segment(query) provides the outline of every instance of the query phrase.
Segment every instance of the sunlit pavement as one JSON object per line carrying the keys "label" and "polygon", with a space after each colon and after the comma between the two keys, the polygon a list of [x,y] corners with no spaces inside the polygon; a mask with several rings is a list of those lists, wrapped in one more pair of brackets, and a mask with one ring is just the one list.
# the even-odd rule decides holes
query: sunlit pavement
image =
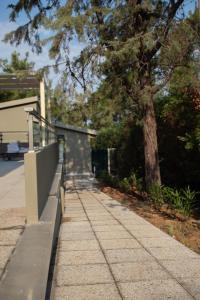
{"label": "sunlit pavement", "polygon": [[25,223],[25,198],[24,175],[24,166],[23,161],[4,161],[0,160],[0,281],[6,269],[7,264],[11,258],[14,252],[17,243],[24,229]]}
{"label": "sunlit pavement", "polygon": [[56,257],[56,262],[53,279],[54,292],[52,298],[58,300],[66,299],[75,300],[91,300],[146,299],[150,300],[179,299],[200,299],[200,256],[166,234],[130,210],[100,191],[96,187],[92,178],[75,179],[75,177],[66,181],[65,210],[61,227]]}

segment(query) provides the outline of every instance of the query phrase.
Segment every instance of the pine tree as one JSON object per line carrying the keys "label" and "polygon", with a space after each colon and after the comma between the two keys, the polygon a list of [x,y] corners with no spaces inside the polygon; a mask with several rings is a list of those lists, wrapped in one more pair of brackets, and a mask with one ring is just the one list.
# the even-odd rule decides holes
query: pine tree
{"label": "pine tree", "polygon": [[[41,43],[39,38],[38,27],[42,26],[56,33],[46,41],[51,42],[50,56],[59,59],[65,57],[66,72],[71,79],[78,81],[85,90],[87,85],[90,81],[89,76],[96,74],[103,77],[113,88],[113,94],[119,94],[121,99],[128,98],[127,104],[129,109],[137,106],[143,125],[146,183],[147,187],[161,183],[159,164],[158,147],[154,106],[154,96],[166,83],[171,77],[176,67],[186,62],[188,53],[191,49],[191,44],[194,37],[199,38],[198,32],[199,26],[196,31],[179,11],[185,0],[171,0],[167,1],[155,0],[128,0],[124,1],[100,0],[71,0],[65,1],[51,0],[43,7],[40,0],[20,0],[15,4],[11,5],[11,20],[15,21],[19,13],[24,9],[29,19],[28,22],[6,36],[6,40],[17,44],[24,40],[41,52]],[[74,36],[85,41],[86,45],[78,58],[71,62],[68,53],[70,43]],[[32,19],[31,15],[33,9],[38,11]]]}
{"label": "pine tree", "polygon": [[[0,68],[3,73],[14,74],[20,77],[23,77],[32,72],[34,67],[34,63],[30,61],[29,60],[29,55],[30,54],[26,53],[24,58],[21,58],[19,53],[15,51],[11,54],[10,62],[6,59],[0,59]],[[11,91],[3,90],[0,91],[0,102],[19,99],[21,98],[30,97],[36,95],[38,92],[34,90],[20,90],[16,89]]]}

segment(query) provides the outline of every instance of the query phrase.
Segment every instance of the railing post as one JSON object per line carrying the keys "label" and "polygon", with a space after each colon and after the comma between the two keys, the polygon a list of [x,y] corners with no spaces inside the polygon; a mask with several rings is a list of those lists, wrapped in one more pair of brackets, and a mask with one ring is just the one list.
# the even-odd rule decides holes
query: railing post
{"label": "railing post", "polygon": [[29,151],[32,151],[30,152],[34,151],[34,143],[33,128],[33,114],[32,116],[33,109],[32,107],[28,107],[24,109],[27,113],[28,115],[28,133],[29,147]]}

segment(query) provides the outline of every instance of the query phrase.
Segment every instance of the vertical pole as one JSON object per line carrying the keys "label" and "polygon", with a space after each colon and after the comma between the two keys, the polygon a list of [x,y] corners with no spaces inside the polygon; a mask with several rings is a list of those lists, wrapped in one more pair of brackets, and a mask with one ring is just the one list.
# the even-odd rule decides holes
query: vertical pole
{"label": "vertical pole", "polygon": [[[42,80],[40,82],[40,101],[41,111],[41,115],[45,120],[46,116],[45,99],[45,85],[44,78],[42,78]],[[41,122],[42,136],[42,146],[45,146],[45,125],[43,121]]]}
{"label": "vertical pole", "polygon": [[48,108],[47,106],[48,114],[48,122],[52,123],[51,122],[51,101],[49,96],[48,99]]}
{"label": "vertical pole", "polygon": [[111,174],[110,165],[110,148],[107,149],[108,159],[108,174],[110,175]]}
{"label": "vertical pole", "polygon": [[28,116],[28,126],[29,142],[29,151],[32,151],[30,152],[34,151],[34,147],[33,132],[33,118],[32,114],[29,113]]}

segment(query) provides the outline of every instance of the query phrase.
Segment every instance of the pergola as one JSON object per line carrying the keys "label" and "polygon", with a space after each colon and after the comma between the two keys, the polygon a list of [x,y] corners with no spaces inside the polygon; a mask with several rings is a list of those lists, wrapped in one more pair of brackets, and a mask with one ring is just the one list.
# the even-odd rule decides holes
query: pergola
{"label": "pergola", "polygon": [[27,90],[34,89],[38,89],[40,94],[40,96],[41,116],[45,119],[46,118],[45,99],[45,81],[44,76],[41,80],[37,78],[39,77],[34,74],[27,75],[22,77],[20,77],[16,74],[10,74],[6,73],[4,74],[0,74],[0,91],[3,90],[10,90],[23,89]]}

